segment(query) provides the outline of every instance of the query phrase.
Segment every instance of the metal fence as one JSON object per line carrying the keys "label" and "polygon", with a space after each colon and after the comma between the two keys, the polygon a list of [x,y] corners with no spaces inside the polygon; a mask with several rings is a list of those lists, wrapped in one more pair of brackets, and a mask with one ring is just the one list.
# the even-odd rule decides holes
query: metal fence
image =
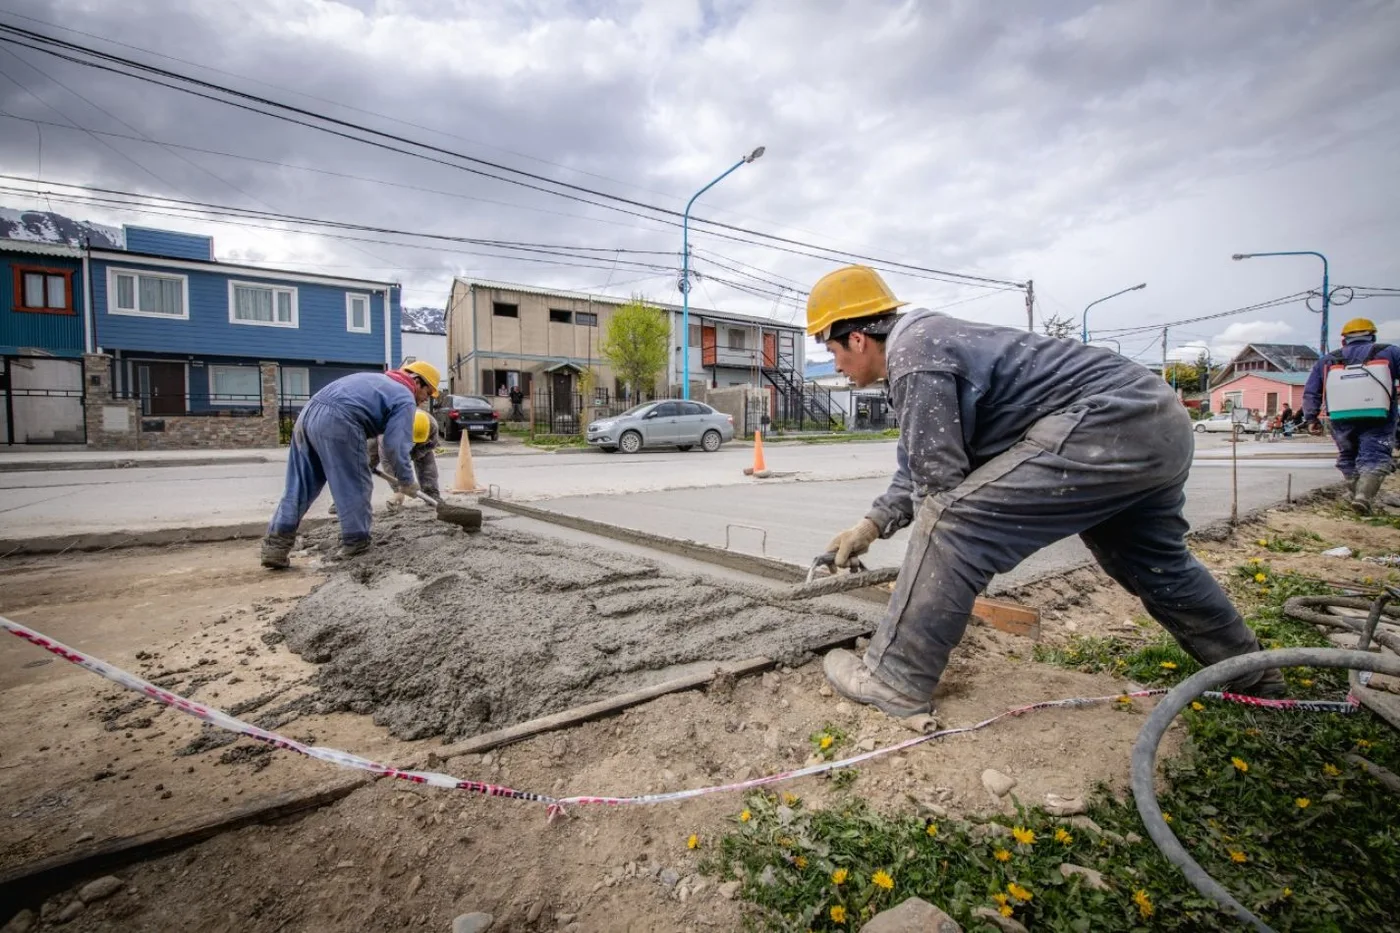
{"label": "metal fence", "polygon": [[180,393],[152,391],[143,392],[133,387],[115,391],[114,395],[117,399],[138,401],[141,417],[261,417],[263,413],[263,402],[261,394],[242,394],[195,392]]}

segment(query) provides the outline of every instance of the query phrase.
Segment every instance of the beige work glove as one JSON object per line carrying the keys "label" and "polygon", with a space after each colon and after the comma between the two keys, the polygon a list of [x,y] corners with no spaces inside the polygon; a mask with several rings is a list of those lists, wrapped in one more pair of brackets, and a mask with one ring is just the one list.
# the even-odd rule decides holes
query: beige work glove
{"label": "beige work glove", "polygon": [[880,537],[879,529],[873,521],[864,517],[858,524],[834,537],[827,546],[827,551],[835,553],[835,566],[841,568],[847,567],[851,559],[865,553],[871,544]]}

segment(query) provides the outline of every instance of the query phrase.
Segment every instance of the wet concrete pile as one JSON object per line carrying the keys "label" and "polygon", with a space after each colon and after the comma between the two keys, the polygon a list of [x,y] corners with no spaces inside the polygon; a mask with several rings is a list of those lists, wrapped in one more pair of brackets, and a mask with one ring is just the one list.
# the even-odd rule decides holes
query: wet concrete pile
{"label": "wet concrete pile", "polygon": [[762,656],[795,663],[816,645],[870,629],[872,617],[815,602],[785,604],[776,597],[778,590],[737,585],[715,578],[679,575],[656,564],[612,551],[544,538],[488,524],[484,533],[470,536],[414,513],[376,521],[376,549],[343,565],[278,623],[288,647],[317,664],[318,697],[323,710],[364,713],[402,738],[463,738],[649,685],[685,672],[684,665]]}

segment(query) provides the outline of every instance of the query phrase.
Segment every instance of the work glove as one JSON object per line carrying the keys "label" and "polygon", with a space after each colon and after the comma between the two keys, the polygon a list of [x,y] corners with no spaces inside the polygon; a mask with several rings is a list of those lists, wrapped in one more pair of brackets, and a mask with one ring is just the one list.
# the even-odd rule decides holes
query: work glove
{"label": "work glove", "polygon": [[1315,417],[1304,422],[1304,428],[1311,434],[1315,436],[1322,434],[1322,427],[1320,421]]}
{"label": "work glove", "polygon": [[826,550],[835,554],[834,566],[845,569],[852,558],[864,554],[872,543],[880,537],[879,529],[871,519],[864,518],[858,524],[834,537],[827,546]]}
{"label": "work glove", "polygon": [[405,497],[412,498],[416,498],[420,491],[420,486],[416,482],[400,485],[397,492]]}

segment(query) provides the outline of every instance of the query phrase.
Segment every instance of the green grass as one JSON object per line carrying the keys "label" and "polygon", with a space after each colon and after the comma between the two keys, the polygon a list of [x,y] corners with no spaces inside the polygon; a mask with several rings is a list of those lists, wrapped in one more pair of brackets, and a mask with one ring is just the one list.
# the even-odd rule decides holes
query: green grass
{"label": "green grass", "polygon": [[1313,549],[1319,549],[1323,539],[1312,531],[1298,530],[1287,534],[1271,536],[1257,539],[1255,543],[1271,552],[1284,553],[1296,553]]}
{"label": "green grass", "polygon": [[[1120,800],[1101,787],[1088,814],[1107,834],[1101,836],[1035,809],[1020,809],[1011,823],[1035,838],[992,837],[971,821],[875,813],[853,792],[826,809],[808,810],[792,800],[760,794],[746,800],[750,820],[735,823],[703,865],[707,872],[744,881],[739,896],[752,905],[751,925],[774,930],[854,930],[879,910],[916,894],[946,909],[969,931],[995,928],[971,915],[976,908],[1003,909],[1035,931],[1242,930],[1194,891],[1145,836],[1131,798]],[[1394,879],[1400,876],[1400,799],[1344,760],[1355,752],[1392,771],[1400,771],[1400,740],[1382,721],[1365,711],[1352,715],[1271,712],[1205,700],[1182,715],[1188,737],[1182,756],[1165,764],[1167,788],[1159,799],[1181,841],[1208,872],[1258,915],[1280,930],[1389,929],[1395,921]],[[1327,644],[1315,627],[1284,617],[1281,605],[1290,596],[1327,593],[1326,585],[1254,561],[1235,568],[1227,586],[1266,648]],[[1171,684],[1198,668],[1171,640],[1080,637],[1059,648],[1036,648],[1035,660],[1083,670],[1111,671],[1144,683]],[[1294,697],[1339,699],[1345,695],[1345,673],[1297,668],[1286,673]],[[1100,871],[1110,890],[1098,891],[1060,874],[1063,861]]]}
{"label": "green grass", "polygon": [[526,439],[525,445],[547,450],[557,450],[563,448],[585,448],[589,445],[583,437],[576,435],[550,435],[538,434]]}

